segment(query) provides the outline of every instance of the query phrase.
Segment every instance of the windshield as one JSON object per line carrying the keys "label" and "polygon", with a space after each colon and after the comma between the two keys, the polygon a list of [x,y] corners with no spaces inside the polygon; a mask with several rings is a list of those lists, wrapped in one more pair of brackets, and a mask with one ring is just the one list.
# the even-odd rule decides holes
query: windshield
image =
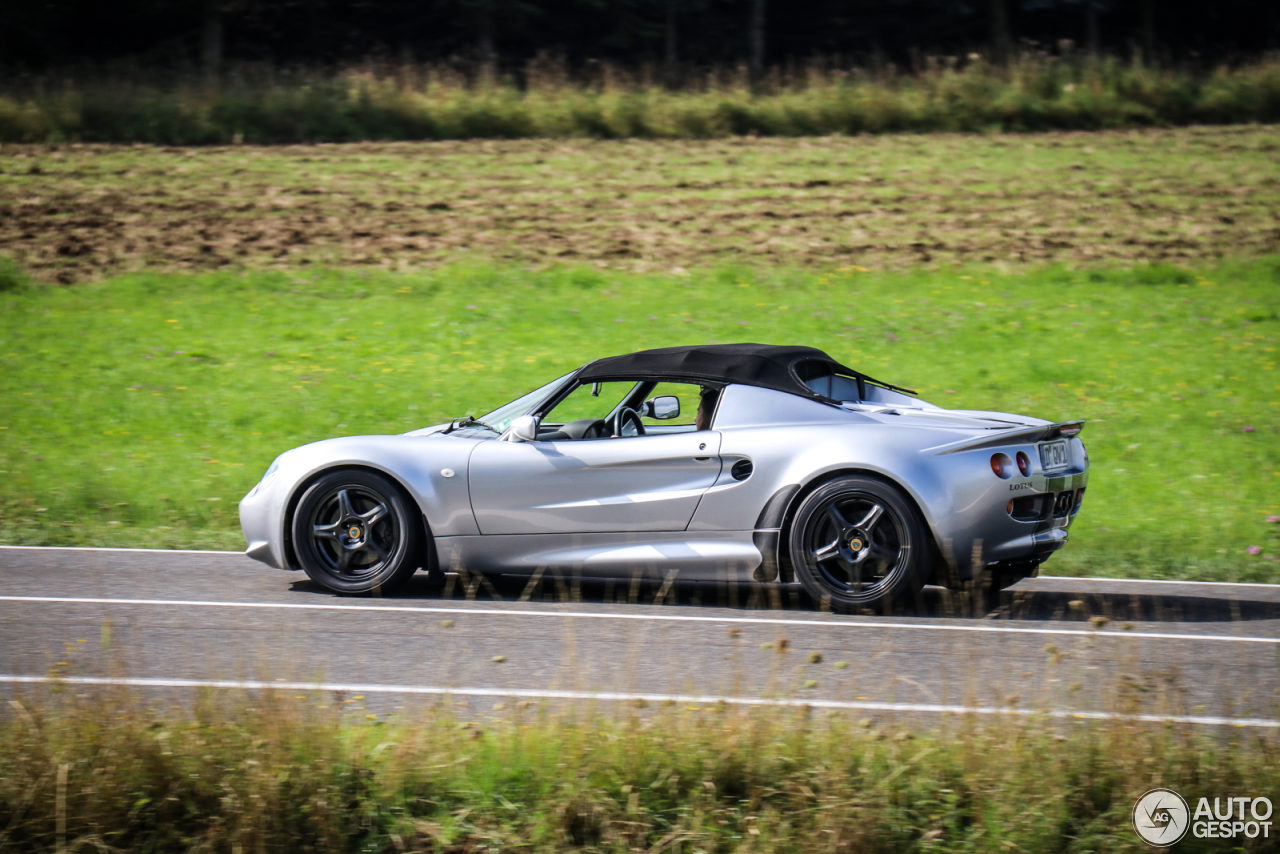
{"label": "windshield", "polygon": [[568,380],[576,371],[561,377],[510,402],[476,419],[500,432],[505,431],[514,419],[529,413],[536,405],[549,396]]}

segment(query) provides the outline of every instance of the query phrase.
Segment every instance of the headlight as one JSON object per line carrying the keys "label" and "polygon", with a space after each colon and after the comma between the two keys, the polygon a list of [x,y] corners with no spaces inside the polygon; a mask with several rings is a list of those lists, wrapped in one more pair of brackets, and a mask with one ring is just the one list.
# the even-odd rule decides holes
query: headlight
{"label": "headlight", "polygon": [[275,473],[279,466],[279,458],[277,458],[269,467],[260,480],[245,497],[250,498],[257,494],[259,491]]}

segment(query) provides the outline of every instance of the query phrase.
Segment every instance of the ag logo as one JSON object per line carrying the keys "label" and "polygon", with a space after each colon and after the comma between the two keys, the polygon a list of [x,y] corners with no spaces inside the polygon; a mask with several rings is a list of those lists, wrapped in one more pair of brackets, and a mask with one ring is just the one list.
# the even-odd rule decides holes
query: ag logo
{"label": "ag logo", "polygon": [[1138,799],[1133,808],[1132,823],[1135,831],[1149,846],[1166,847],[1177,843],[1186,834],[1190,824],[1190,816],[1187,803],[1179,794],[1169,789],[1157,788],[1147,792]]}

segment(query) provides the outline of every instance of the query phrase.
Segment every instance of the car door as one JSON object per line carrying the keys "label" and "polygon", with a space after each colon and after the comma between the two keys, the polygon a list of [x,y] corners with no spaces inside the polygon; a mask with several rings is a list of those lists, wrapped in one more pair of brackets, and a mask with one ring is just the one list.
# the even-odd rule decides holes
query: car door
{"label": "car door", "polygon": [[609,439],[528,442],[486,441],[477,446],[471,457],[468,476],[473,509],[481,534],[589,533],[685,530],[704,492],[715,482],[720,472],[720,433],[701,431]]}

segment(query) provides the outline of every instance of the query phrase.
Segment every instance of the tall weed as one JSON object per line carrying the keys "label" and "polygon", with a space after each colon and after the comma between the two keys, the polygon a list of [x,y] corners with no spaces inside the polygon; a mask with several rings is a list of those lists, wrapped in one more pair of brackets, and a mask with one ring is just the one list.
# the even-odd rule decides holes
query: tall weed
{"label": "tall weed", "polygon": [[654,84],[651,75],[630,75],[609,67],[583,80],[536,63],[518,77],[499,78],[490,70],[468,75],[447,67],[368,65],[333,71],[292,71],[246,65],[215,82],[200,76],[125,73],[67,74],[47,79],[0,82],[0,142],[139,142],[180,145],[540,137],[643,138],[710,138],[737,135],[793,136],[895,132],[1031,131],[1280,121],[1280,59],[1266,58],[1243,66],[1197,71],[1101,57],[1055,58],[1025,55],[1005,68],[982,62],[928,62],[920,70],[807,68],[775,71],[763,85],[752,89],[742,75],[726,69],[708,70],[677,91]]}
{"label": "tall weed", "polygon": [[[603,709],[502,704],[456,716],[450,703],[380,714],[362,707],[360,698],[275,693],[210,695],[164,711],[121,688],[75,695],[55,687],[42,701],[20,696],[0,726],[0,851],[430,851],[533,850],[761,852],[1035,851],[1064,852],[1139,850],[1129,822],[1135,798],[1154,786],[1171,787],[1190,799],[1274,793],[1280,785],[1280,757],[1274,737],[1249,731],[1215,734],[1117,720],[1108,723],[966,718],[942,724],[819,716],[806,710],[744,710],[726,706]],[[1219,850],[1188,834],[1181,851]],[[1277,850],[1271,838],[1248,840],[1247,851]]]}

